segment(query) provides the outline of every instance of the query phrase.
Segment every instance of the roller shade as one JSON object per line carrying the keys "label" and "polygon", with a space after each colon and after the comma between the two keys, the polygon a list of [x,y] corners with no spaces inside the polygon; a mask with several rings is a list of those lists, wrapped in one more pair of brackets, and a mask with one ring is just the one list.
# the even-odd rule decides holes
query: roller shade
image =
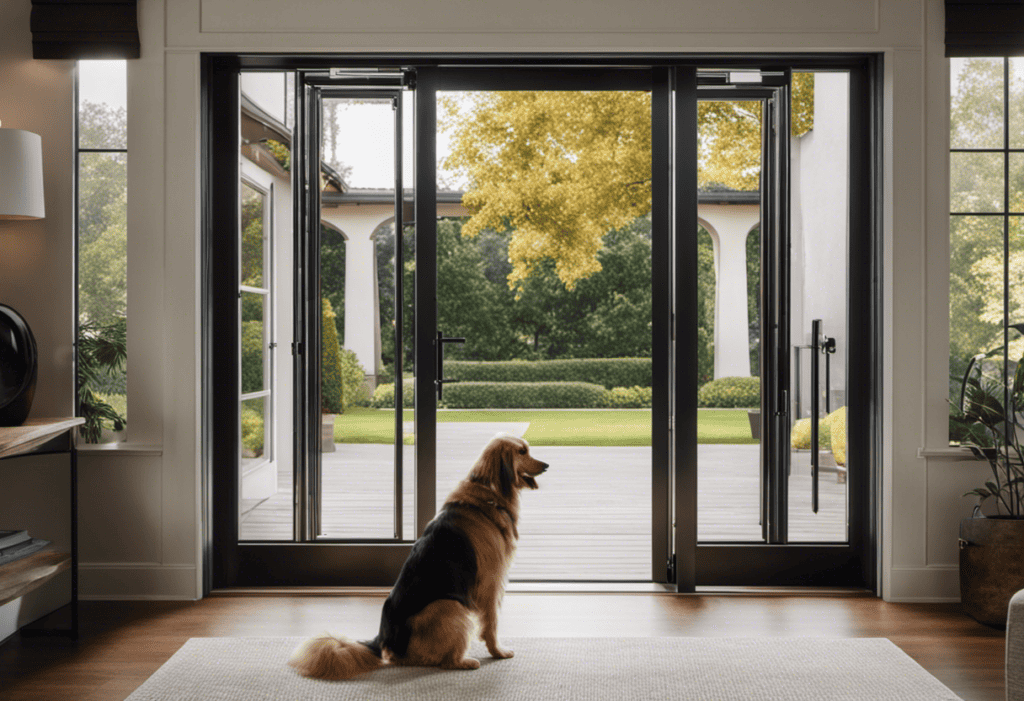
{"label": "roller shade", "polygon": [[947,57],[985,56],[1015,56],[1024,55],[1024,0],[945,0],[945,40]]}
{"label": "roller shade", "polygon": [[31,29],[33,36],[33,57],[37,59],[127,59],[138,58],[140,54],[136,0],[32,0]]}

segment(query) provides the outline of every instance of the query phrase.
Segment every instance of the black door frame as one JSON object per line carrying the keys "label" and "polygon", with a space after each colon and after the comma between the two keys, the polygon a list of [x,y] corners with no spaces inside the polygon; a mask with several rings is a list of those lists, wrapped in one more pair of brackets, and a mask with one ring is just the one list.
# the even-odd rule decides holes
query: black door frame
{"label": "black door frame", "polygon": [[[238,199],[237,158],[238,74],[240,70],[324,69],[332,66],[417,68],[418,89],[429,87],[430,76],[450,75],[445,87],[457,85],[458,72],[449,68],[500,67],[513,79],[519,68],[558,67],[557,74],[580,75],[618,85],[621,69],[647,69],[669,87],[655,102],[674,96],[674,133],[668,133],[669,124],[652,123],[653,138],[672,145],[675,158],[696,157],[696,111],[688,109],[685,95],[696,88],[695,68],[723,68],[848,70],[851,74],[851,147],[850,232],[851,298],[872,300],[850,308],[851,336],[870,340],[850,348],[849,453],[862,456],[864,470],[849,475],[851,526],[848,547],[696,543],[696,400],[677,402],[674,432],[664,453],[674,459],[674,484],[653,484],[674,502],[676,570],[661,577],[656,557],[651,580],[676,579],[678,591],[692,591],[696,585],[850,585],[877,589],[879,472],[881,452],[881,55],[836,54],[745,55],[587,54],[312,55],[212,54],[202,56],[202,399],[202,469],[204,590],[242,585],[295,584],[298,572],[304,585],[391,584],[412,543],[239,543],[235,510],[222,505],[237,504],[237,482],[233,473],[213,466],[234,465],[238,455],[237,357],[215,350],[238,347],[237,304],[215,272],[239,255],[236,237],[215,234],[237,229],[237,212],[215,204]],[[671,193],[677,242],[672,252],[677,278],[660,282],[672,288],[677,321],[694,317],[697,288],[679,280],[696,280],[695,228],[687,225],[696,220],[696,170],[678,170]],[[675,367],[695,367],[695,327],[674,322],[676,339],[674,355]],[[696,397],[694,373],[678,373],[667,380],[674,397]],[[436,202],[416,196],[417,221],[432,220]],[[417,392],[433,391],[433,378],[417,374]],[[418,146],[417,159],[434,163],[432,139],[429,149]],[[433,505],[433,480],[416,494]],[[436,441],[431,422],[417,441]],[[425,512],[416,516],[417,533],[429,519]],[[435,340],[422,338],[417,329],[417,345]]]}

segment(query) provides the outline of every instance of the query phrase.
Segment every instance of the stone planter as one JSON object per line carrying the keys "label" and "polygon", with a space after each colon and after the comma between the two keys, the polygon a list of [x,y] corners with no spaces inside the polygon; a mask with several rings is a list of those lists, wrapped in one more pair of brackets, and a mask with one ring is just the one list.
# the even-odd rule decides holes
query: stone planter
{"label": "stone planter", "polygon": [[1000,629],[1005,628],[1009,601],[1013,594],[1024,587],[1024,519],[992,517],[964,518],[960,526],[960,579],[961,601],[965,612],[980,623]]}
{"label": "stone planter", "polygon": [[334,433],[335,414],[322,414],[321,429],[321,451],[324,453],[335,452]]}
{"label": "stone planter", "polygon": [[760,410],[748,410],[748,418],[752,439],[760,440],[761,436],[761,414]]}

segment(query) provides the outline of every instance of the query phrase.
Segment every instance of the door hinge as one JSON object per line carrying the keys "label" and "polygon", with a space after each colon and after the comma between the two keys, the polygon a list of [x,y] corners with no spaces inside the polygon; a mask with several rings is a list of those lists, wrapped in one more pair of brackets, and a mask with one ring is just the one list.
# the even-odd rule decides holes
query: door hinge
{"label": "door hinge", "polygon": [[676,555],[673,554],[667,561],[667,581],[670,583],[676,583]]}
{"label": "door hinge", "polygon": [[302,342],[292,342],[291,347],[292,355],[302,355],[303,353]]}

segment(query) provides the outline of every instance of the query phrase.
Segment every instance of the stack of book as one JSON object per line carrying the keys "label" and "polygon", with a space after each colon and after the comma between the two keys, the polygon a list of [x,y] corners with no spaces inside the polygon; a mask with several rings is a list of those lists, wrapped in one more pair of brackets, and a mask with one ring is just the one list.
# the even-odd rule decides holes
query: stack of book
{"label": "stack of book", "polygon": [[49,541],[31,537],[26,530],[0,530],[0,566],[7,564],[37,552],[49,544]]}

